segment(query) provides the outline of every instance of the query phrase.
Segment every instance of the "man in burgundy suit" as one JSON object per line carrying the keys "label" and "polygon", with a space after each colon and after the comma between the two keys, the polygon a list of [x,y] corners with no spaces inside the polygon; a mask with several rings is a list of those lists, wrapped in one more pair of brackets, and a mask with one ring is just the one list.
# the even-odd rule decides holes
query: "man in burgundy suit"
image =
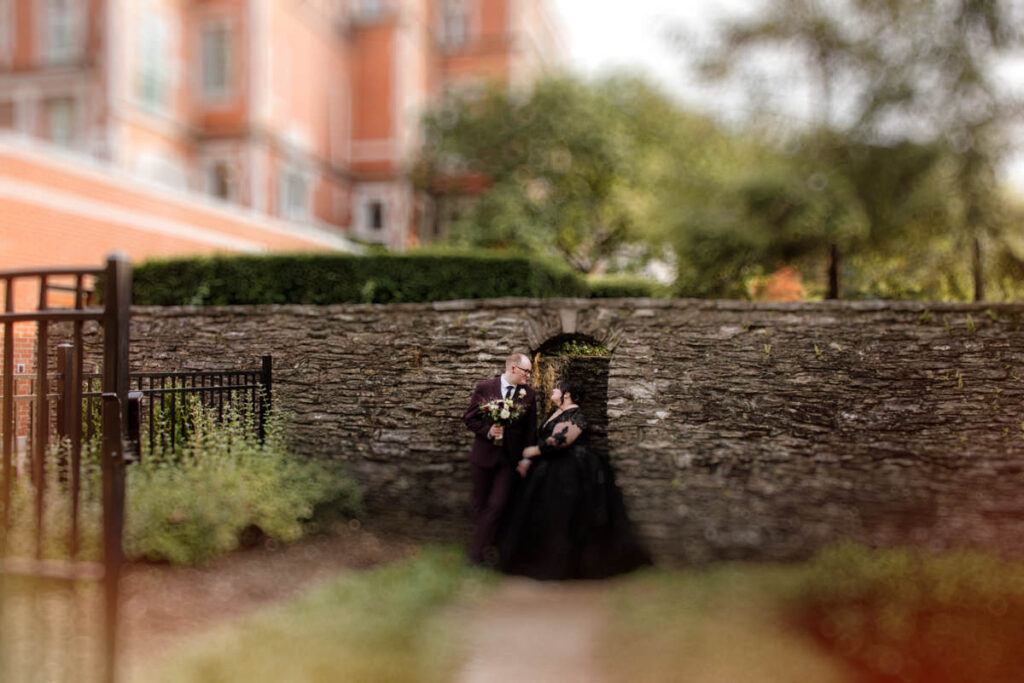
{"label": "man in burgundy suit", "polygon": [[[469,560],[476,564],[483,564],[485,551],[493,544],[501,515],[509,499],[515,476],[514,468],[524,448],[535,444],[537,421],[536,392],[527,384],[532,372],[531,360],[524,354],[516,353],[507,357],[504,374],[477,383],[463,421],[475,436],[469,459],[473,486],[472,500],[474,519],[474,530],[469,551]],[[508,426],[492,425],[479,411],[480,405],[496,399],[510,396],[522,410],[521,416]],[[503,438],[500,446],[493,442],[499,436]]]}

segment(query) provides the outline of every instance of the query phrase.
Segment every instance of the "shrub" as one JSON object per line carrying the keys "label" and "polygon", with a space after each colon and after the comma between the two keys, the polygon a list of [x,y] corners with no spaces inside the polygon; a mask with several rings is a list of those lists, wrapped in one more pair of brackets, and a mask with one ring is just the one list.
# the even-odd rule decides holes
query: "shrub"
{"label": "shrub", "polygon": [[217,423],[210,411],[197,404],[192,405],[193,414],[188,442],[176,452],[159,450],[145,454],[141,462],[131,466],[128,471],[126,523],[124,543],[127,556],[183,564],[197,563],[236,548],[243,530],[255,528],[271,539],[287,542],[301,538],[318,512],[356,516],[360,509],[360,491],[351,479],[325,464],[298,458],[289,452],[280,423],[272,417],[264,443],[259,443],[251,420],[228,407],[223,421]]}
{"label": "shrub", "polygon": [[[271,415],[264,443],[259,442],[252,420],[226,405],[224,422],[216,421],[212,412],[197,401],[188,401],[188,428],[180,428],[173,449],[169,439],[155,437],[153,449],[144,448],[142,461],[128,466],[126,474],[126,503],[123,545],[127,559],[164,560],[179,564],[198,563],[238,547],[243,532],[255,531],[277,541],[290,542],[341,517],[357,517],[361,512],[361,491],[355,482],[333,465],[297,457],[289,451],[280,419]],[[44,517],[41,552],[44,559],[67,559],[70,546],[72,497],[58,463],[68,461],[67,443],[53,445],[46,461]],[[99,438],[83,443],[79,505],[79,558],[98,561],[102,555],[102,487],[99,463]],[[10,523],[2,548],[9,556],[30,557],[36,553],[35,486],[29,476],[12,479]]]}
{"label": "shrub", "polygon": [[619,298],[642,297],[648,298],[665,297],[669,296],[669,290],[665,285],[649,280],[634,276],[620,275],[594,277],[587,279],[591,298]]}
{"label": "shrub", "polygon": [[589,290],[582,278],[566,268],[522,256],[485,252],[457,252],[424,251],[408,254],[374,254],[363,256],[339,254],[310,254],[255,256],[221,256],[148,262],[135,267],[132,300],[139,305],[327,304],[412,302],[513,296],[522,297],[587,296]]}

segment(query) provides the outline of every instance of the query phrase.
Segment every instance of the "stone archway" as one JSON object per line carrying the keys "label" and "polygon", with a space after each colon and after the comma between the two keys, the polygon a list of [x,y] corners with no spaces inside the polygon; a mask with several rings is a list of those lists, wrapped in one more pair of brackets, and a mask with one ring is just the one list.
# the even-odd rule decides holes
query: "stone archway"
{"label": "stone archway", "polygon": [[607,458],[609,452],[607,432],[608,424],[607,410],[610,351],[603,343],[587,335],[574,333],[557,335],[544,342],[533,353],[534,374],[532,384],[538,392],[538,418],[541,422],[552,408],[549,397],[552,388],[558,379],[568,379],[580,384],[586,393],[581,407],[589,425],[591,449]]}

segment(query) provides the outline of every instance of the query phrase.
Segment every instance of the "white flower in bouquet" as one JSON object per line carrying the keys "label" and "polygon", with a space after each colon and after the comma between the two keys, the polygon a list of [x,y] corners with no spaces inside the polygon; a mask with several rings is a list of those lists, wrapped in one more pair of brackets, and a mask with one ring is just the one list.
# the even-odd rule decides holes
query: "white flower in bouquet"
{"label": "white flower in bouquet", "polygon": [[[514,402],[510,399],[498,398],[480,405],[479,410],[486,420],[492,424],[506,426],[520,418],[523,412],[523,406],[516,406]],[[494,437],[494,443],[499,446],[503,441],[501,437]]]}

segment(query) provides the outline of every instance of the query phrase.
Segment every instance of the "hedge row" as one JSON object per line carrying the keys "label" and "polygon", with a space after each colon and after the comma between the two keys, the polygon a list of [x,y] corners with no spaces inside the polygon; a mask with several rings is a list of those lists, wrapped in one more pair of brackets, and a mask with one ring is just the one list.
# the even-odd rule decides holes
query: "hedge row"
{"label": "hedge row", "polygon": [[145,262],[134,269],[133,302],[138,305],[325,304],[417,302],[474,298],[525,297],[652,296],[652,291],[643,291],[643,284],[615,282],[608,286],[593,285],[563,266],[521,256],[487,253],[415,253],[398,255],[382,254],[361,256],[325,254],[250,256],[220,256]]}

